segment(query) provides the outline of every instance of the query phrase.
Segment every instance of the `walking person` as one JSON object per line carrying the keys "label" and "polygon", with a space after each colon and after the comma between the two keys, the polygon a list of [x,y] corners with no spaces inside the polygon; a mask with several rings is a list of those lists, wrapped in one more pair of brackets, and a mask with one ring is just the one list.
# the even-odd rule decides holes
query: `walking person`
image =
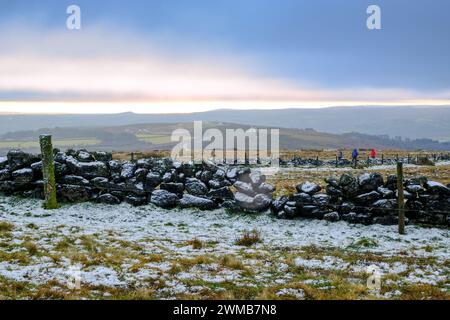
{"label": "walking person", "polygon": [[370,152],[370,158],[373,160],[375,160],[377,156],[377,152],[373,147]]}
{"label": "walking person", "polygon": [[341,163],[343,158],[343,154],[342,150],[338,150],[337,154],[336,155],[336,168],[340,162]]}
{"label": "walking person", "polygon": [[352,164],[354,168],[356,168],[359,154],[358,150],[355,148],[354,150],[353,148],[352,155]]}

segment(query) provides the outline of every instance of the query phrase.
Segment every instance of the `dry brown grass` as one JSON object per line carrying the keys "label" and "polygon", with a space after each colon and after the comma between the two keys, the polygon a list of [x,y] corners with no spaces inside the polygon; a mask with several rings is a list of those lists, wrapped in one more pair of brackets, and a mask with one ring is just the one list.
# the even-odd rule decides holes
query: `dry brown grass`
{"label": "dry brown grass", "polygon": [[262,241],[261,236],[259,231],[254,229],[250,231],[246,230],[243,233],[240,237],[236,239],[235,244],[241,246],[251,246],[257,243],[263,242]]}
{"label": "dry brown grass", "polygon": [[220,260],[221,265],[228,268],[238,270],[244,270],[245,268],[245,267],[241,261],[241,260],[232,255],[224,255]]}
{"label": "dry brown grass", "polygon": [[11,223],[6,221],[0,221],[0,232],[8,232],[13,230],[14,226],[15,225]]}
{"label": "dry brown grass", "polygon": [[[313,159],[317,157],[322,160],[334,160],[336,156],[337,150],[311,149],[307,150],[280,150],[280,157],[283,159],[290,159],[294,157],[309,158]],[[431,158],[432,154],[446,153],[441,151],[417,151],[395,150],[377,150],[377,157],[381,158],[382,154],[386,159],[393,159],[397,157],[407,157],[408,155],[412,158],[415,158],[416,156],[423,157],[427,156]],[[364,159],[368,157],[370,153],[370,149],[359,149],[360,159]],[[343,154],[345,159],[351,159],[352,149],[342,149]]]}
{"label": "dry brown grass", "polygon": [[31,256],[37,255],[39,250],[38,251],[38,247],[34,242],[30,241],[25,241],[22,245],[28,252]]}
{"label": "dry brown grass", "polygon": [[203,242],[196,238],[193,239],[187,242],[187,244],[192,246],[192,248],[198,250],[203,248]]}

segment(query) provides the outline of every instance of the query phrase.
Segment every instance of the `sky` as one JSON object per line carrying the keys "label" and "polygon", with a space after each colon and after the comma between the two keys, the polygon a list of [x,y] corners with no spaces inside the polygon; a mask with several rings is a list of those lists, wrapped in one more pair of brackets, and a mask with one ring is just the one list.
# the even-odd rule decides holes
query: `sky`
{"label": "sky", "polygon": [[[251,109],[256,108],[318,107],[364,105],[450,105],[450,18],[450,2],[446,0],[313,0],[153,0],[145,1],[97,0],[0,0],[0,112],[109,113],[131,111],[143,113],[191,112],[223,108]],[[74,4],[81,8],[81,30],[70,30],[66,28],[67,7]],[[377,4],[381,10],[381,30],[369,30],[366,25],[368,5]]]}

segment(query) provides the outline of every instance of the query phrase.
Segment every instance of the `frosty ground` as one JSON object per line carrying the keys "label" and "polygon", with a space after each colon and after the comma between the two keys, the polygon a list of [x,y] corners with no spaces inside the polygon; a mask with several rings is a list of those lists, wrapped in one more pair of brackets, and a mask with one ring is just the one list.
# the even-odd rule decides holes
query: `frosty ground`
{"label": "frosty ground", "polygon": [[[248,215],[227,212],[223,209],[208,212],[192,210],[164,210],[151,205],[136,208],[126,204],[111,206],[89,203],[66,205],[57,210],[46,211],[41,208],[42,202],[37,200],[0,197],[0,299],[78,299],[172,299],[176,298],[197,299],[410,299],[434,298],[448,299],[450,291],[450,230],[407,225],[407,235],[399,236],[395,226],[368,226],[312,220],[277,220],[268,213]],[[381,289],[367,287],[367,279],[375,266],[381,274]],[[80,289],[69,287],[75,275],[80,275]],[[249,239],[243,237],[246,231],[253,231],[247,234]]]}

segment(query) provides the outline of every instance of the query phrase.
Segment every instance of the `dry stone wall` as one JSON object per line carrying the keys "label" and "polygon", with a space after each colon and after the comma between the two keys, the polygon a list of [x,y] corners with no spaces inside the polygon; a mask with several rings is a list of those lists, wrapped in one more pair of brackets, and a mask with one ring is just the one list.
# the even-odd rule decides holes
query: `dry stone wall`
{"label": "dry stone wall", "polygon": [[[257,170],[243,166],[221,165],[205,162],[199,164],[175,162],[167,158],[151,158],[128,162],[113,160],[111,154],[106,152],[89,152],[85,150],[69,150],[65,153],[55,149],[54,154],[58,202],[79,202],[92,201],[112,205],[126,202],[134,206],[146,205],[150,203],[163,208],[197,208],[201,210],[210,210],[221,207],[240,212],[261,212],[269,209],[274,216],[283,219],[305,218],[368,224],[396,224],[398,215],[396,190],[397,182],[395,174],[384,179],[380,173],[365,173],[357,177],[347,173],[339,177],[326,178],[326,185],[324,189],[315,183],[305,182],[296,186],[296,193],[273,199],[274,187],[266,182],[266,177]],[[407,221],[426,224],[450,226],[450,187],[422,176],[407,179],[403,182],[405,190]],[[43,199],[42,163],[40,155],[35,155],[12,149],[5,157],[0,157],[0,192],[4,194]]]}

